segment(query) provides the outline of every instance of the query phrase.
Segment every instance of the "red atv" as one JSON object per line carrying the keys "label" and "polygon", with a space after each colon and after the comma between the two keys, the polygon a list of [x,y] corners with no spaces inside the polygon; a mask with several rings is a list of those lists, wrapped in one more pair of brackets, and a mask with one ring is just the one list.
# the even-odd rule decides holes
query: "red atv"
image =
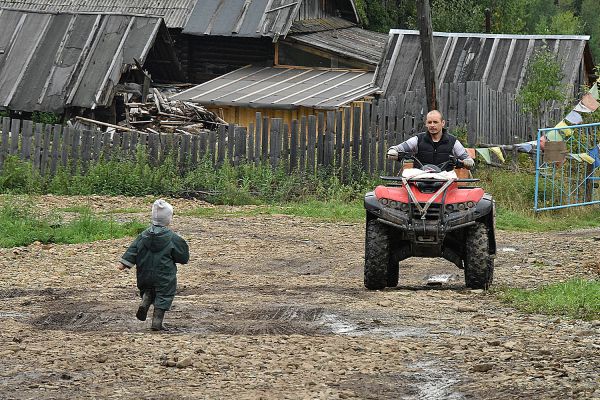
{"label": "red atv", "polygon": [[[399,278],[399,262],[410,257],[441,257],[453,263],[464,272],[466,286],[475,289],[487,289],[492,282],[496,250],[495,231],[495,205],[492,197],[479,187],[458,185],[461,183],[473,183],[479,179],[458,179],[454,171],[445,171],[448,165],[460,166],[460,161],[453,158],[439,166],[422,164],[414,157],[413,161],[421,168],[404,168],[400,177],[380,177],[390,184],[377,186],[375,190],[366,194],[364,204],[366,211],[366,224],[364,284],[367,289],[375,290],[397,286]],[[408,159],[406,155],[400,154],[399,160]]]}

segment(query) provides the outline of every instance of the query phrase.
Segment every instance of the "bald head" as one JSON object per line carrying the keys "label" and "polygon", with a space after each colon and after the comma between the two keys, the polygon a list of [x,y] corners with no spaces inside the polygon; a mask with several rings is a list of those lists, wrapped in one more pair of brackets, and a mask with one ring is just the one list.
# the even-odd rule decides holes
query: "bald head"
{"label": "bald head", "polygon": [[434,141],[438,141],[442,135],[442,131],[445,125],[445,121],[441,112],[437,110],[431,110],[426,117],[426,123],[427,129],[431,136]]}

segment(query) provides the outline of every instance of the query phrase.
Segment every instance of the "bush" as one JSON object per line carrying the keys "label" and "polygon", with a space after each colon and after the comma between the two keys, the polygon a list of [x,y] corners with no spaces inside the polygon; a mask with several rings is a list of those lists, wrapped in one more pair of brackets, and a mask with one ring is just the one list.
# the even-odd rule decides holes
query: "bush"
{"label": "bush", "polygon": [[0,175],[0,191],[3,193],[30,194],[41,193],[43,190],[43,179],[35,169],[33,169],[31,163],[23,161],[14,155],[6,157],[2,166],[2,172]]}

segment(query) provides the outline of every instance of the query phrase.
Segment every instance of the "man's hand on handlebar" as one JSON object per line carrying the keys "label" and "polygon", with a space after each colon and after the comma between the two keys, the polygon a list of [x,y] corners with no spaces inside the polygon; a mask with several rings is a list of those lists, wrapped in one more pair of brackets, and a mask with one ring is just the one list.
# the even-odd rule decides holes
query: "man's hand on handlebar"
{"label": "man's hand on handlebar", "polygon": [[460,168],[460,167],[468,169],[472,169],[474,165],[474,160],[471,158],[467,158],[463,160],[456,160],[455,166]]}
{"label": "man's hand on handlebar", "polygon": [[399,158],[399,152],[394,148],[389,148],[387,152],[387,159],[394,160],[398,160]]}

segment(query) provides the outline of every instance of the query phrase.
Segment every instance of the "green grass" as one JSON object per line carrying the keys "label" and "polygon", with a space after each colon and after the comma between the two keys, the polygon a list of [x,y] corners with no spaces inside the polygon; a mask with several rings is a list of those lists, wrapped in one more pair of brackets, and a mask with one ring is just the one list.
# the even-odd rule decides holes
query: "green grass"
{"label": "green grass", "polygon": [[537,289],[529,290],[510,288],[500,288],[499,295],[502,300],[525,312],[564,316],[587,320],[595,320],[600,319],[600,281],[596,280],[572,279],[565,282],[548,285]]}
{"label": "green grass", "polygon": [[533,211],[518,211],[502,209],[500,204],[497,210],[497,217],[496,221],[498,229],[513,231],[539,232],[568,230],[573,229],[592,228],[600,226],[600,207],[596,206],[590,206],[571,209],[566,209],[551,211],[546,211],[535,214]]}
{"label": "green grass", "polygon": [[43,218],[35,215],[31,204],[21,203],[16,199],[4,201],[0,208],[0,247],[4,248],[29,245],[34,242],[71,244],[89,242],[100,240],[117,238],[136,235],[147,226],[137,221],[121,223],[96,217],[89,210],[81,209],[81,215],[67,223],[61,223],[55,215]]}
{"label": "green grass", "polygon": [[[97,195],[158,196],[181,197],[205,193],[204,199],[216,205],[235,206],[252,206],[248,209],[232,211],[226,208],[196,211],[196,215],[240,215],[285,214],[337,221],[360,221],[365,217],[362,204],[363,195],[382,182],[376,177],[372,177],[359,170],[344,176],[329,168],[321,168],[314,174],[288,174],[284,166],[274,169],[267,165],[243,164],[235,168],[227,162],[215,169],[208,158],[204,159],[194,168],[184,173],[178,170],[173,160],[168,158],[158,166],[151,166],[145,154],[139,150],[135,159],[102,161],[92,165],[84,175],[78,170],[73,176],[70,168],[60,168],[54,176],[42,177],[34,171],[30,163],[19,160],[16,156],[8,156],[0,173],[0,193],[15,194]],[[480,165],[474,173],[484,190],[492,194],[497,206],[497,228],[504,230],[541,232],[600,226],[600,209],[599,205],[533,213],[534,186],[531,161],[528,157],[520,157],[518,171],[512,171]],[[137,209],[106,211],[101,214],[144,212]],[[82,214],[86,211],[82,205],[61,209]]]}
{"label": "green grass", "polygon": [[341,222],[359,222],[364,220],[365,212],[361,201],[356,201],[349,203],[334,200],[325,202],[323,201],[312,200],[301,203],[291,203],[283,205],[259,205],[233,209],[224,207],[218,207],[198,208],[181,214],[183,215],[214,218],[217,217],[231,217],[248,216],[271,215],[286,215],[312,218],[326,221]]}

